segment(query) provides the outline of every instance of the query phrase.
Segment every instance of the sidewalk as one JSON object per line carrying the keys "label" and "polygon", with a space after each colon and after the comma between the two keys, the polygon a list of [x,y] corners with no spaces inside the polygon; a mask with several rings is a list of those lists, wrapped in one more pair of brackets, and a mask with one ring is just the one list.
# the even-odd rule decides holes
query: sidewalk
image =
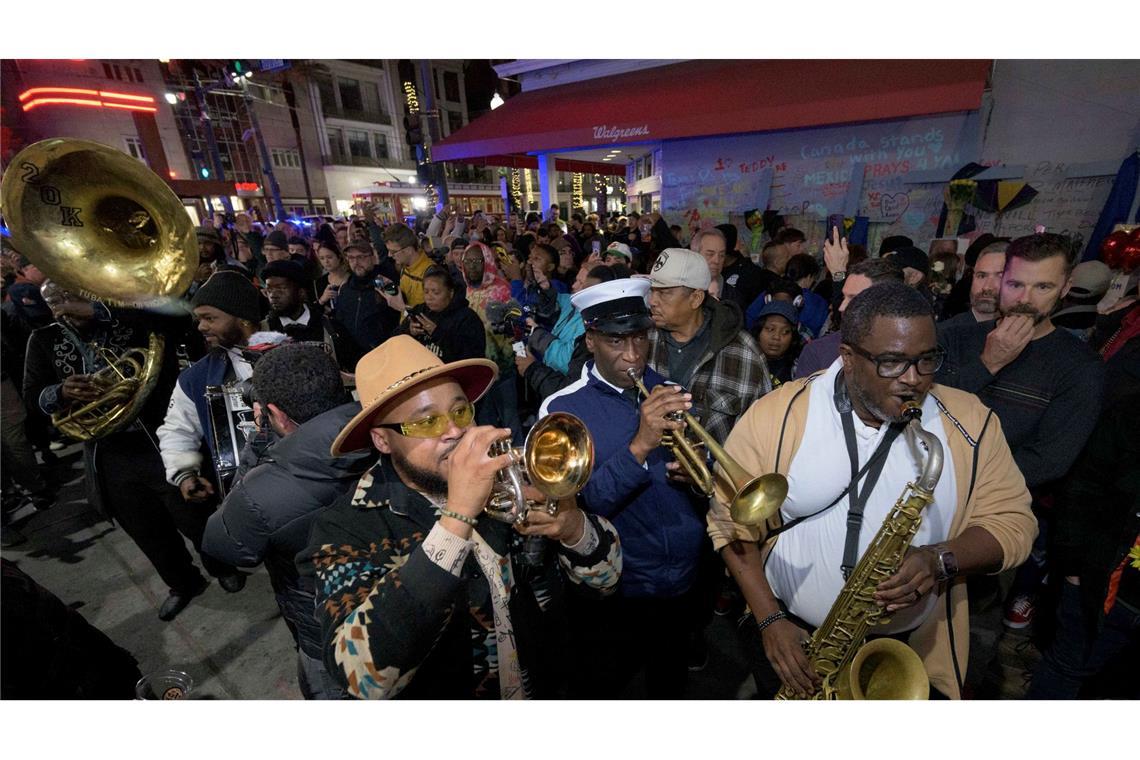
{"label": "sidewalk", "polygon": [[17,527],[28,541],[3,551],[3,556],[84,616],[92,624],[136,657],[143,674],[169,668],[184,670],[194,679],[193,697],[208,699],[301,699],[296,676],[296,657],[291,637],[275,603],[268,576],[262,567],[253,572],[241,593],[227,594],[214,582],[171,623],[160,622],[156,612],[169,591],[145,557],[123,530],[102,519],[85,501],[81,453],[77,446],[60,452],[62,462],[55,472],[62,486],[59,499],[52,509],[37,513]]}

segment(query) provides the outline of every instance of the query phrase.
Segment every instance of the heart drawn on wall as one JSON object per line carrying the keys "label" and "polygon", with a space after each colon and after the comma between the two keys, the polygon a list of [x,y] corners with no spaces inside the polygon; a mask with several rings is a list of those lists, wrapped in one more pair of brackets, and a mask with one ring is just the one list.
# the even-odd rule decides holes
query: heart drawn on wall
{"label": "heart drawn on wall", "polygon": [[907,193],[900,193],[896,194],[882,194],[880,199],[881,203],[881,211],[883,216],[888,218],[895,219],[902,215],[909,206],[909,197]]}

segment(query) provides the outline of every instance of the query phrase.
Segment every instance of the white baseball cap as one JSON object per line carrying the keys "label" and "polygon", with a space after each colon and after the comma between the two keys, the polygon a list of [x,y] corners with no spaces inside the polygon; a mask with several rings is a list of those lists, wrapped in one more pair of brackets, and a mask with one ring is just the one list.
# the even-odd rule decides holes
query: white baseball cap
{"label": "white baseball cap", "polygon": [[652,288],[665,288],[682,286],[698,290],[707,290],[711,282],[711,275],[706,260],[701,254],[687,249],[677,248],[667,248],[659,254],[648,277]]}

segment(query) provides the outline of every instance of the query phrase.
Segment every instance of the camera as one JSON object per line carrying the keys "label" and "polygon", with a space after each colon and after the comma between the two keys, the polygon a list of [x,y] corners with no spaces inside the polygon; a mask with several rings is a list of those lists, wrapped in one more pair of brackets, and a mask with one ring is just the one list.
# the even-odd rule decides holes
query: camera
{"label": "camera", "polygon": [[521,307],[513,300],[505,304],[492,304],[488,313],[492,333],[505,336],[517,340],[522,339],[528,335],[529,329],[526,323],[527,318],[532,316],[533,310],[529,306]]}
{"label": "camera", "polygon": [[393,282],[386,282],[384,278],[380,277],[375,278],[373,283],[375,288],[382,290],[386,294],[390,296],[395,296],[399,294],[399,287]]}

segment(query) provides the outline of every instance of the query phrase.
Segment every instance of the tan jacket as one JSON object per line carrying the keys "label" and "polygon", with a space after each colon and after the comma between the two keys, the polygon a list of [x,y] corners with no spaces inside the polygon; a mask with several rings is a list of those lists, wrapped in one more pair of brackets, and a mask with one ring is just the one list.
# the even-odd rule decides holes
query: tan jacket
{"label": "tan jacket", "polygon": [[[930,391],[939,403],[954,465],[958,505],[948,533],[951,540],[969,527],[982,527],[996,539],[1003,549],[1002,571],[1017,566],[1027,558],[1038,527],[1030,508],[1030,496],[1005,440],[998,418],[972,394],[935,384]],[[725,449],[749,473],[787,472],[803,438],[811,394],[804,389],[822,372],[810,377],[789,382],[756,401],[741,418],[726,440]],[[922,658],[932,684],[946,695],[958,699],[968,660],[969,626],[965,577],[959,577],[950,584],[949,602],[938,605],[928,620],[911,635],[909,644]],[[726,505],[731,498],[725,479],[719,476],[708,516],[708,532],[717,551],[732,541],[760,541],[781,522],[778,514],[759,530],[734,523]],[[819,462],[820,467],[847,466],[847,462]],[[947,625],[947,610],[951,610],[952,625]],[[955,673],[955,658],[961,675]]]}

